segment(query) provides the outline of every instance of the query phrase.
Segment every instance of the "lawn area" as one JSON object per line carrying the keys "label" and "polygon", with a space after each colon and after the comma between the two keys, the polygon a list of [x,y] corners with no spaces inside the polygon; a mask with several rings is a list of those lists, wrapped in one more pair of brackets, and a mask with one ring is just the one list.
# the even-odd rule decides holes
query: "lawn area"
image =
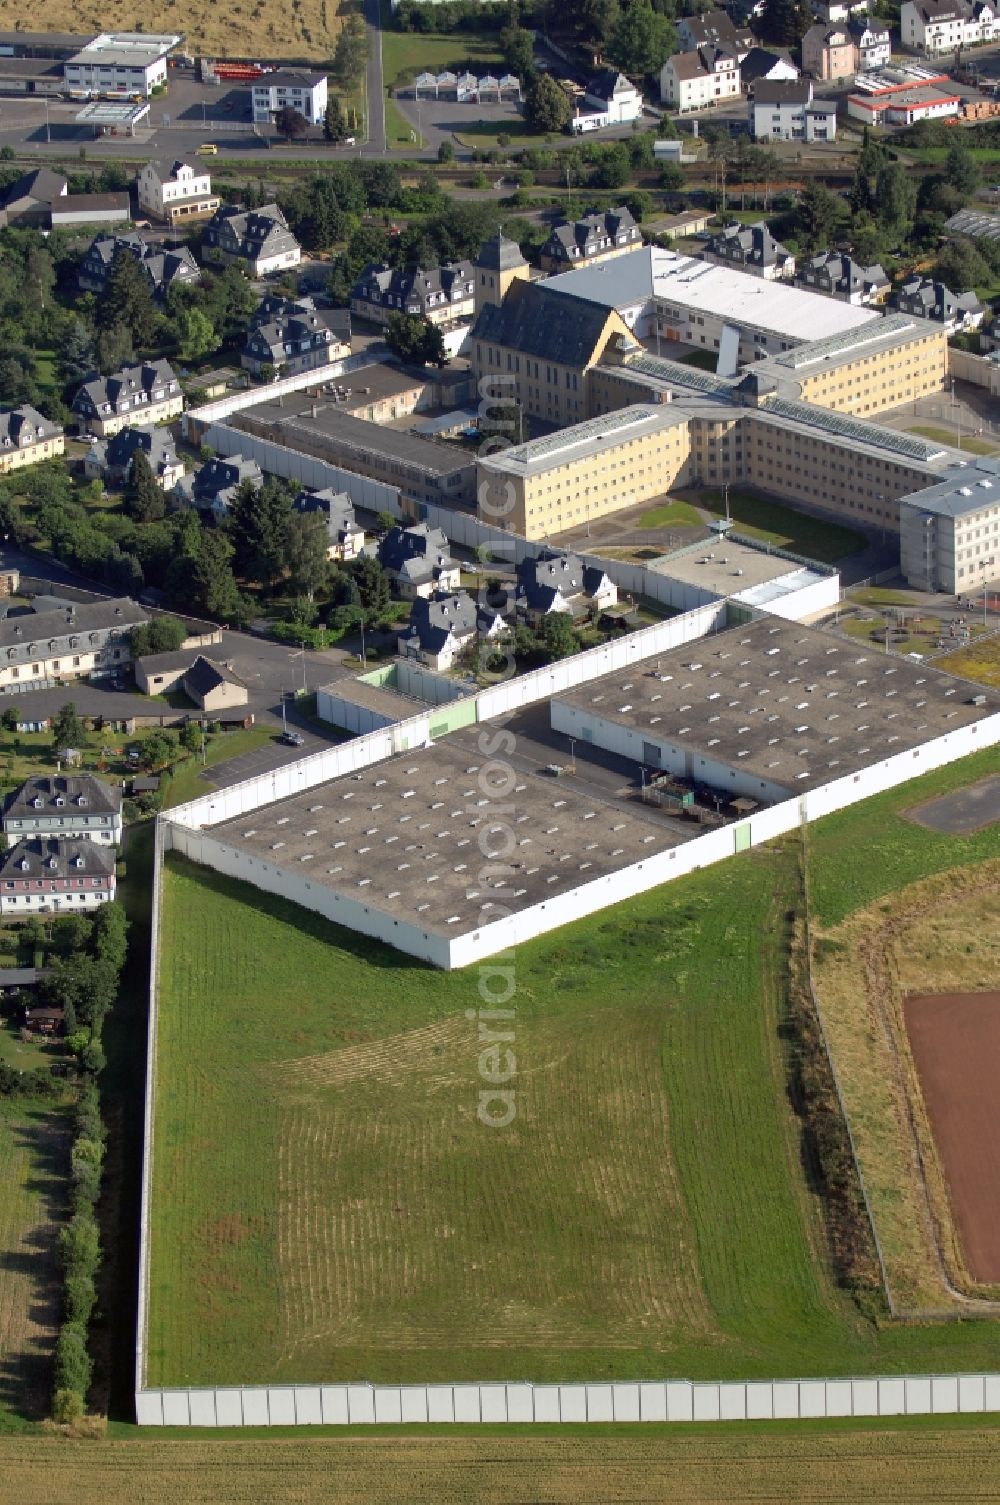
{"label": "lawn area", "polygon": [[765,1426],[682,1426],[518,1428],[464,1427],[461,1435],[407,1434],[406,1429],[363,1435],[316,1436],[316,1429],[210,1437],[167,1432],[100,1441],[34,1437],[0,1439],[0,1468],[17,1505],[50,1505],[57,1499],[84,1505],[139,1499],[163,1505],[217,1505],[221,1499],[264,1505],[401,1505],[497,1505],[497,1501],[530,1500],[555,1505],[632,1505],[656,1500],[681,1505],[728,1505],[735,1501],[762,1500],[837,1505],[868,1500],[926,1502],[987,1500],[1000,1465],[1000,1432],[988,1418],[939,1417],[919,1425],[900,1417],[834,1427],[799,1421]]}
{"label": "lawn area", "polygon": [[164,776],[162,806],[165,809],[185,803],[207,792],[213,785],[201,777],[205,769],[274,742],[276,730],[269,726],[254,726],[250,728],[216,734],[207,742],[205,762],[197,755],[180,761]]}
{"label": "lawn area", "polygon": [[482,74],[502,62],[498,32],[485,32],[481,34],[464,33],[456,35],[404,32],[394,28],[388,4],[383,4],[382,49],[383,75],[387,89],[391,91],[410,83],[423,71],[437,73],[451,71],[457,74],[467,71]]}
{"label": "lawn area", "polygon": [[704,521],[696,508],[687,502],[674,500],[653,508],[643,514],[639,521],[641,528],[648,529],[676,526],[687,526],[700,527],[704,525]]}
{"label": "lawn area", "polygon": [[1000,689],[1000,638],[993,637],[984,642],[971,645],[956,652],[935,660],[935,666],[955,675]]}
{"label": "lawn area", "polygon": [[[789,916],[799,904],[797,854],[793,842],[755,850],[517,948],[517,1117],[507,1131],[487,1130],[476,1118],[475,976],[438,973],[288,904],[172,857],[167,864],[162,922],[148,1384],[280,1381],[623,1377],[676,1374],[695,1378],[993,1368],[1000,1364],[1000,1326],[984,1322],[913,1328],[874,1325],[828,1277],[819,1204],[807,1186],[787,1097],[783,1013]],[[996,848],[995,832],[956,841],[919,828],[901,813],[918,800],[976,778],[996,763],[987,752],[810,828],[812,908],[825,924],[920,876]],[[249,1099],[255,1104],[253,1138],[239,1133]]]}
{"label": "lawn area", "polygon": [[[953,432],[940,427],[931,426],[909,425],[907,431],[924,437],[940,445],[955,446],[959,441],[958,430]],[[996,443],[982,439],[972,435],[962,434],[959,439],[962,450],[979,456],[992,456],[997,454],[1000,447]]]}
{"label": "lawn area", "polygon": [[[56,1220],[61,1216],[66,1183],[68,1140],[60,1108],[0,1098],[0,1169],[4,1189],[0,1201],[0,1363],[0,1431],[46,1414],[50,1392],[50,1368],[55,1331],[59,1316],[59,1295],[55,1259]],[[6,1039],[1,1054],[10,1060]],[[36,1065],[36,1061],[18,1061],[16,1065]]]}
{"label": "lawn area", "polygon": [[[823,563],[832,563],[861,551],[865,546],[865,537],[851,528],[801,512],[781,502],[738,491],[731,488],[729,492],[729,510],[737,532],[756,540],[779,547]],[[725,517],[724,499],[719,491],[700,491],[691,495],[693,501],[716,517]]]}

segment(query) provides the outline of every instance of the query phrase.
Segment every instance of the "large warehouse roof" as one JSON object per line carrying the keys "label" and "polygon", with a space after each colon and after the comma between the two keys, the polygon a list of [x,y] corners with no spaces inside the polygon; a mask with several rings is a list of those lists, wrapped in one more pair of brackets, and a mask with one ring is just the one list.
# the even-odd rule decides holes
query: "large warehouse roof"
{"label": "large warehouse roof", "polygon": [[986,691],[981,706],[970,703],[978,688],[925,665],[815,629],[765,618],[663,654],[654,662],[596,680],[555,697],[586,717],[614,723],[635,733],[639,757],[642,740],[661,742],[796,793],[856,772],[1000,710],[1000,693]]}
{"label": "large warehouse roof", "polygon": [[260,860],[430,933],[451,937],[521,911],[674,846],[698,832],[696,826],[675,829],[648,813],[635,815],[542,776],[524,773],[512,789],[492,790],[488,764],[455,739],[446,737],[427,749],[410,752],[215,826],[212,835]]}
{"label": "large warehouse roof", "polygon": [[773,282],[740,271],[653,247],[647,247],[549,279],[544,286],[614,309],[633,307],[655,297],[695,311],[711,314],[733,324],[746,325],[793,339],[797,344],[832,337],[880,318],[879,313],[780,282]]}

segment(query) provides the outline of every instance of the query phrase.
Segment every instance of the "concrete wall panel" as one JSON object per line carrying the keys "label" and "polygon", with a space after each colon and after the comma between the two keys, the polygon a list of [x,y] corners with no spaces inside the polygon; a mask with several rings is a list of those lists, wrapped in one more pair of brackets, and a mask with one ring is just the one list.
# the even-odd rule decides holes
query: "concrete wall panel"
{"label": "concrete wall panel", "polygon": [[214,1427],[218,1425],[216,1410],[216,1399],[214,1390],[208,1389],[201,1389],[189,1391],[190,1422],[191,1426],[203,1426]]}
{"label": "concrete wall panel", "polygon": [[348,1385],[347,1390],[348,1412],[350,1424],[371,1424],[375,1422],[374,1392],[371,1386],[365,1385]]}
{"label": "concrete wall panel", "polygon": [[528,1383],[511,1383],[506,1386],[507,1420],[513,1423],[523,1423],[532,1422],[536,1419],[533,1387]]}
{"label": "concrete wall panel", "polygon": [[321,1386],[322,1421],[327,1425],[346,1425],[349,1421],[349,1413],[347,1391],[347,1386]]}

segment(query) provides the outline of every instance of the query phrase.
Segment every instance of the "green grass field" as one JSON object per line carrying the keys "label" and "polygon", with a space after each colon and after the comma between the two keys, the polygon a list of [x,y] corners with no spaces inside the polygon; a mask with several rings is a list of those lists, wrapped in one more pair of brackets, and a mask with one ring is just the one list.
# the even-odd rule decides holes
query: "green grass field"
{"label": "green grass field", "polygon": [[[51,1350],[59,1314],[59,1291],[55,1257],[56,1219],[62,1215],[68,1156],[68,1140],[61,1111],[55,1107],[0,1099],[0,1170],[4,1188],[0,1202],[0,1431],[46,1414],[49,1399]],[[3,1054],[22,1068],[38,1064],[34,1059],[20,1059]]]}
{"label": "green grass field", "polygon": [[703,519],[695,507],[684,501],[670,501],[662,505],[657,506],[644,513],[638,522],[642,528],[647,529],[676,526],[691,526],[698,527],[703,525]]}
{"label": "green grass field", "polygon": [[[437,973],[284,903],[174,858],[166,874],[163,917],[148,1380],[154,1384],[312,1380],[687,1375],[694,1377],[992,1368],[1000,1364],[1000,1327],[987,1323],[911,1328],[872,1325],[827,1274],[819,1205],[806,1184],[786,1095],[782,1018],[788,914],[797,903],[795,850],[776,846],[751,852],[517,949],[518,1118],[505,1134],[476,1121],[475,975]],[[825,923],[924,873],[977,858],[996,833],[957,841],[924,831],[900,813],[918,799],[981,775],[996,759],[990,752],[831,818],[810,830],[813,906]]]}
{"label": "green grass field", "polygon": [[[778,501],[731,489],[729,493],[729,512],[739,533],[824,563],[832,563],[861,551],[865,546],[865,537],[855,530],[799,511]],[[690,498],[698,506],[718,517],[726,516],[723,495],[716,491],[699,491]]]}
{"label": "green grass field", "polygon": [[957,429],[953,431],[941,427],[931,426],[909,425],[907,431],[927,438],[942,445],[955,446],[960,442],[962,450],[981,456],[997,455],[998,444],[967,434],[960,434]]}

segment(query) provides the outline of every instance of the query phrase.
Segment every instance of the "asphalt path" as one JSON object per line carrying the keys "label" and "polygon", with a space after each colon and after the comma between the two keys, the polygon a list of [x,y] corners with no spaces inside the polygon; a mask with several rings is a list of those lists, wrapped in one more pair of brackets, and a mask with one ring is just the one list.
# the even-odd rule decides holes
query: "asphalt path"
{"label": "asphalt path", "polygon": [[387,143],[385,125],[385,97],[382,62],[380,0],[365,0],[364,13],[369,32],[369,49],[366,80],[367,92],[368,132],[367,149],[369,153],[383,153],[387,151]]}

